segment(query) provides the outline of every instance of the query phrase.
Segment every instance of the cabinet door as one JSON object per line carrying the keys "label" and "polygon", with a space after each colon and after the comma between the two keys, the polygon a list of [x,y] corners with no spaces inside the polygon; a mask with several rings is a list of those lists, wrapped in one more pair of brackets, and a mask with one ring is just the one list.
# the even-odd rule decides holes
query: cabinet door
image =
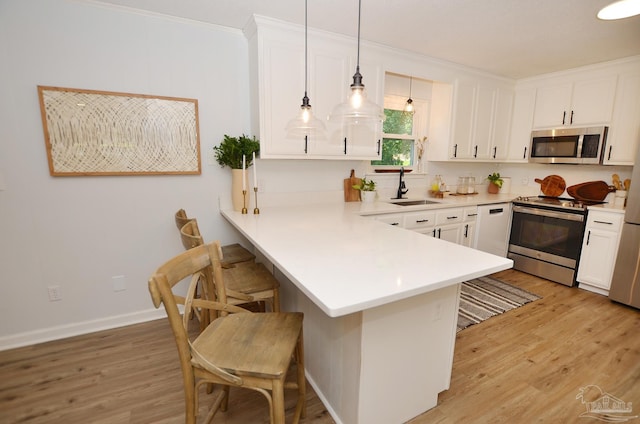
{"label": "cabinet door", "polygon": [[608,124],[611,120],[616,89],[617,76],[609,76],[600,78],[576,82],[573,87],[572,102],[570,114],[572,115],[569,119],[569,124],[576,126],[596,124]]}
{"label": "cabinet door", "polygon": [[402,227],[403,225],[403,215],[401,214],[384,214],[386,215],[382,215],[374,216],[374,220],[375,219],[393,226],[397,226]]}
{"label": "cabinet door", "polygon": [[634,165],[635,156],[640,140],[640,73],[628,73],[619,76],[615,102],[613,119],[608,134],[604,163],[610,165]]}
{"label": "cabinet door", "polygon": [[555,127],[564,125],[569,122],[567,115],[571,104],[572,83],[563,83],[561,84],[553,84],[540,87],[536,90],[536,96],[533,123],[534,128]]}
{"label": "cabinet door", "polygon": [[454,106],[452,138],[452,157],[458,159],[467,159],[472,157],[471,148],[473,129],[474,107],[476,95],[476,83],[468,82],[458,80],[455,85],[454,94]]}
{"label": "cabinet door", "polygon": [[436,236],[441,239],[457,244],[461,244],[462,234],[462,224],[451,224],[453,225],[448,225],[436,228]]}
{"label": "cabinet door", "polygon": [[516,89],[514,104],[512,122],[510,133],[510,143],[508,149],[508,156],[507,158],[509,162],[528,162],[529,150],[533,120],[536,96],[536,91],[534,88]]}
{"label": "cabinet door", "polygon": [[474,113],[472,125],[472,135],[471,156],[475,159],[488,159],[491,157],[492,137],[493,124],[495,115],[496,99],[497,90],[480,84],[476,89],[476,97],[474,107]]}
{"label": "cabinet door", "polygon": [[495,95],[495,103],[494,112],[492,120],[491,141],[491,148],[489,152],[489,158],[493,160],[505,160],[508,156],[509,138],[512,121],[512,117],[514,97],[514,91],[502,88],[498,88]]}
{"label": "cabinet door", "polygon": [[476,248],[474,241],[475,237],[476,222],[467,222],[462,224],[461,233],[461,240],[460,244],[467,247]]}
{"label": "cabinet door", "polygon": [[586,283],[599,288],[606,290],[610,288],[611,281],[616,255],[618,244],[618,235],[614,232],[597,229],[587,229],[583,244],[577,278],[579,282]]}

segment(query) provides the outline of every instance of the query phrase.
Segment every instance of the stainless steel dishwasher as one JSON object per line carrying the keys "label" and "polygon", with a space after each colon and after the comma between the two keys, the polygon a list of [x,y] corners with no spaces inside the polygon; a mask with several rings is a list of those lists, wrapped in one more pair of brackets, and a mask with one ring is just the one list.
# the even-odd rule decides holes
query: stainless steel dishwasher
{"label": "stainless steel dishwasher", "polygon": [[497,204],[482,205],[478,206],[478,213],[476,227],[475,245],[477,249],[503,257],[507,256],[508,245],[511,221],[511,203],[501,203]]}

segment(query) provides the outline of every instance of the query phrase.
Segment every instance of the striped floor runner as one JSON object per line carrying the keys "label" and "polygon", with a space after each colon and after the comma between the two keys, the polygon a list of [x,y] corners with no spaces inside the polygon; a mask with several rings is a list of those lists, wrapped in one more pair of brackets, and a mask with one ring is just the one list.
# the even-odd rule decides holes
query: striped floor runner
{"label": "striped floor runner", "polygon": [[540,299],[541,297],[491,277],[483,277],[462,283],[460,304],[458,313],[457,332],[461,330],[485,320],[493,316],[501,314],[509,310],[514,309],[532,301]]}

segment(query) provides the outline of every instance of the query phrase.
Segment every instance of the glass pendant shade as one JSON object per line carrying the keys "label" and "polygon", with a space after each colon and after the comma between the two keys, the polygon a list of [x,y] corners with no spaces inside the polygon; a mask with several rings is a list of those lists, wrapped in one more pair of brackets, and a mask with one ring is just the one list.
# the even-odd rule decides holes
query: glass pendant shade
{"label": "glass pendant shade", "polygon": [[414,108],[413,101],[411,97],[412,91],[412,76],[410,79],[410,88],[409,97],[405,104],[404,111],[408,113],[412,113],[414,112]]}
{"label": "glass pendant shade", "polygon": [[619,0],[621,1],[616,1],[608,5],[599,11],[597,15],[598,18],[604,20],[610,20],[621,19],[633,16],[640,14],[640,0]]}
{"label": "glass pendant shade", "polygon": [[309,99],[305,93],[300,110],[296,117],[295,117],[289,121],[286,127],[287,138],[303,138],[307,136],[313,136],[314,138],[321,139],[325,138],[325,133],[326,131],[324,123],[313,114]]}

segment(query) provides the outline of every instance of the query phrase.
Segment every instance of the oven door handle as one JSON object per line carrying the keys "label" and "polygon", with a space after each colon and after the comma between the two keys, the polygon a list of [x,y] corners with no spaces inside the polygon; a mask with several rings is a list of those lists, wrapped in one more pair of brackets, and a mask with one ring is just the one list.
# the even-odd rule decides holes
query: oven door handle
{"label": "oven door handle", "polygon": [[541,216],[568,220],[582,222],[584,221],[584,216],[581,214],[556,211],[539,208],[535,208],[520,206],[517,205],[513,207],[513,213],[524,213]]}

